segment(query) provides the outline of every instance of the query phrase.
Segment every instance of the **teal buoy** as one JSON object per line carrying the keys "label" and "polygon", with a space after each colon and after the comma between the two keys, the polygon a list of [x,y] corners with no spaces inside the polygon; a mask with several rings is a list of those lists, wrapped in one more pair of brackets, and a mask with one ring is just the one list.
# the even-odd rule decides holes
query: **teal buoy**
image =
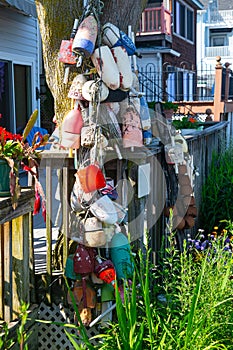
{"label": "teal buoy", "polygon": [[79,275],[74,272],[74,268],[73,257],[75,255],[69,255],[67,258],[65,268],[64,275],[68,278],[72,280],[81,280],[81,279],[80,275]]}
{"label": "teal buoy", "polygon": [[123,233],[119,232],[120,233],[115,233],[111,241],[110,248],[110,253],[111,259],[114,265],[116,272],[117,279],[128,279],[132,278],[133,273],[134,269],[133,263],[131,257],[130,249],[130,245],[128,240],[127,238]]}

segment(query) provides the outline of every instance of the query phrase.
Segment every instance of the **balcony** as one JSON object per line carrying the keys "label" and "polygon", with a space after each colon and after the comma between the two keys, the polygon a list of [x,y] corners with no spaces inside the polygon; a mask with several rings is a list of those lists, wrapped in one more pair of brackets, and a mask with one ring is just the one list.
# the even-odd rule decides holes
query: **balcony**
{"label": "balcony", "polygon": [[215,56],[227,57],[232,56],[232,53],[229,47],[230,46],[210,46],[205,48],[205,56],[208,57],[217,57]]}
{"label": "balcony", "polygon": [[211,11],[209,17],[209,23],[212,24],[219,24],[232,25],[233,23],[233,10],[223,10],[217,11],[217,10],[215,11]]}
{"label": "balcony", "polygon": [[137,34],[137,37],[159,34],[171,35],[171,12],[168,10],[163,7],[165,6],[161,6],[161,7],[152,8],[148,8],[143,11],[140,23],[139,30]]}

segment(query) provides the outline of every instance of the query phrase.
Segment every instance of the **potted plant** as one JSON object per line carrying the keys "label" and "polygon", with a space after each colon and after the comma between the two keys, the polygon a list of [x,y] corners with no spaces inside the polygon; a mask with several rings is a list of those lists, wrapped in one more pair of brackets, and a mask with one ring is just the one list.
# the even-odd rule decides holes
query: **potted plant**
{"label": "potted plant", "polygon": [[163,110],[173,110],[173,112],[177,112],[179,106],[177,106],[179,105],[170,101],[164,101],[163,103],[162,101],[162,106]]}
{"label": "potted plant", "polygon": [[162,103],[162,111],[165,116],[166,119],[172,119],[172,117],[175,111],[176,113],[178,109],[178,104],[174,103],[170,101],[165,101],[163,102]]}
{"label": "potted plant", "polygon": [[38,170],[41,157],[41,150],[38,149],[47,143],[48,139],[48,135],[40,135],[40,133],[35,133],[31,147],[26,139],[34,124],[37,118],[38,112],[36,109],[32,114],[26,126],[22,135],[18,134],[14,134],[8,131],[4,128],[0,126],[0,175],[1,179],[0,190],[0,196],[11,196],[13,209],[16,208],[18,199],[20,195],[19,173],[20,169],[27,171],[33,176],[35,188],[35,196],[36,198],[34,210],[36,214],[40,205],[40,194],[42,197],[42,202],[44,205],[44,196],[43,191],[38,179]]}
{"label": "potted plant", "polygon": [[200,125],[200,124],[196,118],[188,116],[185,116],[180,119],[176,119],[172,121],[172,125],[176,128],[174,129],[180,130],[182,131],[183,129],[190,130],[190,129],[194,130],[200,130],[204,127]]}

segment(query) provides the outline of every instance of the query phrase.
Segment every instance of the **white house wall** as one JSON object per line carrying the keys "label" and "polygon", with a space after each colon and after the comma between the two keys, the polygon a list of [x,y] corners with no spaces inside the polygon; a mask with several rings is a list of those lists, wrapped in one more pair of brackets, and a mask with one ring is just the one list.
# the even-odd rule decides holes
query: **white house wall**
{"label": "white house wall", "polygon": [[215,26],[225,28],[231,26],[231,22],[222,22],[221,25],[217,24],[209,24],[207,21],[207,16],[208,14],[206,10],[197,12],[197,44],[196,52],[197,56],[197,66],[200,70],[200,67],[207,67],[207,65],[209,69],[214,69],[216,62],[216,56],[219,55],[221,56],[222,60],[221,59],[222,64],[229,62],[232,69],[233,63],[233,32],[227,34],[228,41],[228,45],[229,55],[225,56],[221,55],[220,52],[215,55],[211,56],[206,56],[206,47],[212,46],[211,45],[209,38],[210,37],[209,32],[210,29],[215,28]]}
{"label": "white house wall", "polygon": [[197,15],[197,28],[196,26],[197,34],[197,43],[196,48],[197,62],[197,66],[198,68],[200,64],[201,66],[201,61],[204,59],[205,55],[205,25],[203,17],[205,16],[205,12],[204,11],[200,11]]}
{"label": "white house wall", "polygon": [[142,58],[137,59],[137,65],[139,72],[144,72],[149,78],[150,76],[150,69],[152,74],[155,77],[159,77],[159,80],[157,80],[155,85],[154,86],[156,96],[156,100],[158,100],[162,99],[162,91],[163,93],[162,86],[162,79],[161,81],[162,73],[162,58],[160,53],[155,50],[151,50],[151,52],[147,52],[150,50],[141,48],[140,47],[139,51],[142,56]]}
{"label": "white house wall", "polygon": [[37,23],[37,19],[31,16],[27,16],[6,8],[0,8],[0,59],[12,61],[14,63],[32,66],[32,109],[39,109],[39,100],[36,100],[36,88],[39,88],[39,59],[38,61],[39,53],[39,44]]}

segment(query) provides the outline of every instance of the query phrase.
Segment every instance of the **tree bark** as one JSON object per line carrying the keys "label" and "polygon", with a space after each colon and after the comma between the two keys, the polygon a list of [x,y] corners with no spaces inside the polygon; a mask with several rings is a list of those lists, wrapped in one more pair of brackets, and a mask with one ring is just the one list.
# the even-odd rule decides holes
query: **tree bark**
{"label": "tree bark", "polygon": [[[63,83],[64,75],[64,64],[58,61],[58,56],[61,40],[69,40],[75,18],[79,18],[82,14],[83,10],[83,0],[71,0],[67,1],[61,0],[35,0],[37,11],[42,42],[43,58],[47,84],[53,96],[55,102],[54,109],[57,122],[61,122],[65,114],[71,107],[71,101],[67,96],[72,78],[75,73],[75,68],[70,69],[69,81],[68,85]],[[100,22],[102,24],[110,22],[116,25],[122,30],[127,33],[129,24],[135,33],[143,10],[147,2],[146,0],[113,0],[115,1],[104,0],[102,12],[99,16]]]}

